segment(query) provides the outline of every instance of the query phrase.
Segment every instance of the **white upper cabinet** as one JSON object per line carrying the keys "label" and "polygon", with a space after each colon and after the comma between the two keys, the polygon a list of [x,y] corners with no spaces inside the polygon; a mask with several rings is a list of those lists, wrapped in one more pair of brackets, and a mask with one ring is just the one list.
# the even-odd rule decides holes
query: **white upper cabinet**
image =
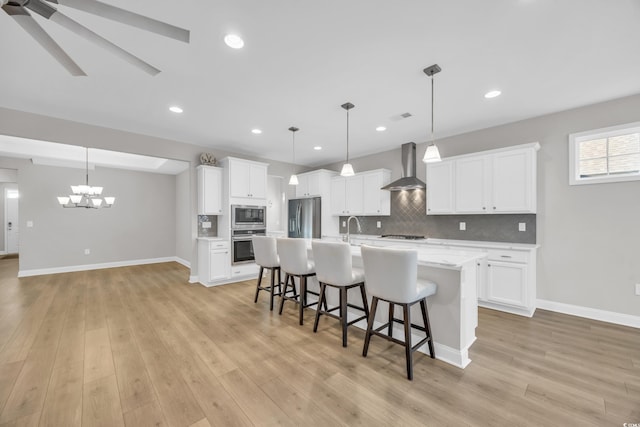
{"label": "white upper cabinet", "polygon": [[351,177],[345,177],[337,176],[331,179],[331,214],[336,216],[359,215],[367,215],[371,216],[380,215],[390,215],[390,195],[389,191],[379,189],[390,182],[390,171],[385,169],[379,170],[369,171],[358,173]]}
{"label": "white upper cabinet", "polygon": [[364,189],[363,194],[363,211],[365,215],[390,215],[390,192],[387,190],[381,190],[382,187],[390,183],[391,174],[389,170],[380,169],[382,170],[370,171],[362,174],[363,176],[363,185]]}
{"label": "white upper cabinet", "polygon": [[267,168],[267,164],[240,159],[232,158],[228,158],[230,193],[230,197],[235,198],[266,199]]}
{"label": "white upper cabinet", "polygon": [[519,146],[448,158],[441,162],[427,164],[427,214],[474,214],[497,213],[536,213],[536,154],[539,147],[538,142]]}
{"label": "white upper cabinet", "polygon": [[492,211],[496,213],[536,213],[536,169],[535,152],[530,149],[499,153],[492,156]]}
{"label": "white upper cabinet", "polygon": [[471,157],[455,161],[455,209],[457,213],[464,214],[473,214],[484,213],[487,211],[489,202],[488,197],[490,190],[490,176],[488,176],[492,159],[488,156]]}
{"label": "white upper cabinet", "polygon": [[222,215],[222,169],[215,167],[201,165],[197,167],[197,181],[198,203],[198,215]]}
{"label": "white upper cabinet", "polygon": [[327,178],[326,172],[322,171],[315,171],[297,175],[299,183],[296,187],[296,197],[302,197],[321,196],[324,191],[324,179]]}
{"label": "white upper cabinet", "polygon": [[454,195],[453,191],[454,177],[453,171],[454,165],[453,161],[443,161],[436,163],[431,163],[427,164],[426,177],[426,191],[427,195],[426,210],[428,215],[435,214],[449,214],[454,212]]}

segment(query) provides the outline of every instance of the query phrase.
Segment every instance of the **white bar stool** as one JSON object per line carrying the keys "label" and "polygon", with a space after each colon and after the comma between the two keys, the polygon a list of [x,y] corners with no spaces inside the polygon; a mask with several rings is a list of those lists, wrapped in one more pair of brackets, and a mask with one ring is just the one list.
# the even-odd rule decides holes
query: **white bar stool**
{"label": "white bar stool", "polygon": [[[353,269],[352,264],[352,258],[351,249],[349,243],[312,240],[312,247],[318,280],[320,285],[320,292],[314,325],[314,334],[317,330],[320,316],[325,315],[340,320],[342,331],[342,346],[347,347],[347,327],[361,320],[368,318],[369,312],[364,280],[365,278],[363,269]],[[327,310],[326,297],[326,286],[337,287],[340,291],[340,301],[338,306]],[[363,303],[362,307],[347,303],[348,290],[355,287],[359,287]],[[347,307],[354,308],[363,311],[364,315],[351,321],[347,320]],[[339,315],[332,314],[334,310],[339,310]],[[320,308],[324,302],[325,309]]]}
{"label": "white bar stool", "polygon": [[[436,293],[437,285],[431,281],[417,280],[417,251],[413,249],[399,249],[367,246],[363,245],[361,250],[365,274],[365,281],[368,294],[372,296],[372,309],[370,314],[364,342],[363,357],[367,356],[371,335],[376,335],[405,347],[407,375],[409,380],[413,380],[413,366],[412,353],[427,341],[431,358],[435,358],[433,343],[427,309],[426,298]],[[379,299],[389,303],[389,322],[373,330],[373,324]],[[410,314],[411,306],[419,302],[421,308],[424,327],[412,324]],[[401,341],[393,337],[393,322],[404,324],[405,341]],[[411,327],[426,333],[426,337],[412,347],[411,343]],[[404,321],[394,318],[394,304],[403,306]],[[388,327],[387,334],[379,332]]]}
{"label": "white bar stool", "polygon": [[[257,283],[254,303],[257,303],[258,299],[259,291],[268,291],[270,295],[270,309],[272,312],[274,305],[274,297],[282,294],[281,277],[281,270],[277,250],[276,240],[274,237],[262,236],[252,236],[252,242],[256,264],[260,266],[259,276]],[[270,286],[266,287],[261,286],[264,269],[270,270]],[[277,272],[277,281],[278,293],[275,293],[275,286],[274,279]]]}
{"label": "white bar stool", "polygon": [[[284,288],[281,297],[279,313],[282,314],[285,300],[290,300],[296,302],[299,307],[299,324],[303,325],[304,308],[318,304],[315,302],[307,305],[307,293],[318,294],[307,290],[307,278],[316,275],[314,263],[308,260],[307,251],[307,243],[304,239],[292,238],[277,238],[277,250],[282,270],[285,274]],[[300,292],[297,294],[294,277],[299,277],[300,287]],[[289,282],[291,282],[293,295],[287,296]]]}

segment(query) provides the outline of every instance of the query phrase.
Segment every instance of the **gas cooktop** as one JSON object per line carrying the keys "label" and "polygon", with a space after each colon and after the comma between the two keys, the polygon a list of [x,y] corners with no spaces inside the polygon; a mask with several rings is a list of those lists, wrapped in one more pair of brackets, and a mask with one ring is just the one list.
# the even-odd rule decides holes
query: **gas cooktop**
{"label": "gas cooktop", "polygon": [[386,235],[381,235],[382,238],[405,239],[403,240],[418,240],[425,239],[425,236],[416,235],[396,234],[388,234]]}

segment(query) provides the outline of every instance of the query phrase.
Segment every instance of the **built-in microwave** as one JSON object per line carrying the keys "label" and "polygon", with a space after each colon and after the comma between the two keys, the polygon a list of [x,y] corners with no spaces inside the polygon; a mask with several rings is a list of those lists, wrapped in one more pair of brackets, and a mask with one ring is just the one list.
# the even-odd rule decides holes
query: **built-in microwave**
{"label": "built-in microwave", "polygon": [[231,229],[266,229],[266,206],[231,205]]}

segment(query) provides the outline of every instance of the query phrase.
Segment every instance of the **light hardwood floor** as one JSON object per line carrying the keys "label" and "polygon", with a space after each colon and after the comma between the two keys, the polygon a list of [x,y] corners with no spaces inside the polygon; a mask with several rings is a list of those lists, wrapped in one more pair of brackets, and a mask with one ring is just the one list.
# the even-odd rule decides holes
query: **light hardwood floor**
{"label": "light hardwood floor", "polygon": [[267,295],[263,292],[257,305],[253,303],[254,281],[208,289],[187,282],[188,270],[172,263],[16,279],[17,260],[0,260],[0,425],[95,426],[179,426],[288,425],[441,426],[448,425],[621,426],[625,423],[640,423],[640,331],[539,310],[531,320],[481,308],[476,342],[471,349],[472,364],[464,371],[418,353],[415,357],[415,381],[406,380],[403,348],[373,337],[367,359],[361,356],[364,332],[350,328],[348,349],[342,348],[338,321],[322,318],[318,334],[312,332],[312,316],[300,327],[292,303],[281,317],[269,311]]}

